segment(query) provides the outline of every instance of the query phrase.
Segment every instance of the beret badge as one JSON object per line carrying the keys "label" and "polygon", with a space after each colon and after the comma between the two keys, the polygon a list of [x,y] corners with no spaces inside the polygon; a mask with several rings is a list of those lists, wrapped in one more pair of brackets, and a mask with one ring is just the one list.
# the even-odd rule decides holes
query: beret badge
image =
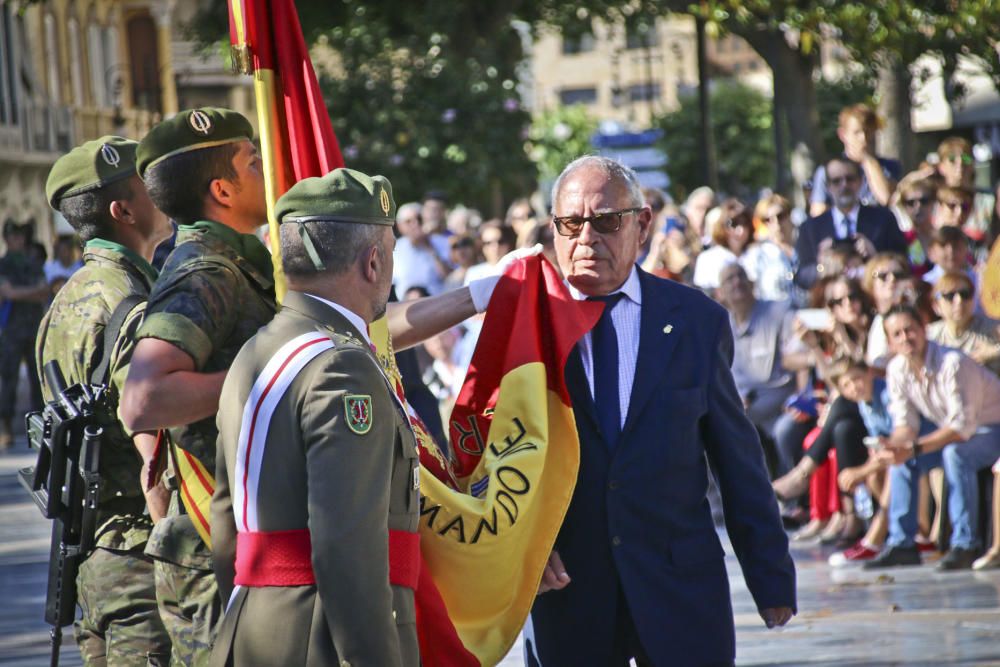
{"label": "beret badge", "polygon": [[100,147],[100,155],[104,162],[112,168],[116,168],[121,162],[121,157],[116,148],[107,142]]}
{"label": "beret badge", "polygon": [[211,118],[207,114],[200,110],[193,110],[188,119],[188,123],[195,132],[204,136],[211,134],[214,128]]}

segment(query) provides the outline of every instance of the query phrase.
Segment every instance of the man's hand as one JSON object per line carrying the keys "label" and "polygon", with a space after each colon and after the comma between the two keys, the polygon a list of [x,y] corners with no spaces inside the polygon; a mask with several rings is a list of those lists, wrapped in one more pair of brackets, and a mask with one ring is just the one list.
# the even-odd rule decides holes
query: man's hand
{"label": "man's hand", "polygon": [[780,607],[778,608],[769,608],[760,611],[760,614],[766,625],[770,629],[783,626],[789,621],[794,614],[791,608],[787,607]]}
{"label": "man's hand", "polygon": [[897,439],[892,439],[880,438],[883,446],[878,452],[877,456],[880,461],[886,464],[891,465],[902,464],[912,458],[914,454],[911,441],[904,441]]}
{"label": "man's hand", "polygon": [[866,259],[870,258],[877,254],[877,250],[872,241],[862,234],[857,234],[855,242],[855,248],[862,257]]}
{"label": "man's hand", "polygon": [[536,255],[541,254],[543,247],[540,243],[528,248],[522,248],[511,251],[502,257],[494,268],[494,275],[476,279],[469,282],[468,286],[477,314],[485,311],[500,278],[510,264],[517,260]]}
{"label": "man's hand", "polygon": [[571,582],[571,580],[564,567],[558,552],[552,551],[544,571],[541,581],[539,585],[538,594],[542,594],[551,590],[561,590]]}

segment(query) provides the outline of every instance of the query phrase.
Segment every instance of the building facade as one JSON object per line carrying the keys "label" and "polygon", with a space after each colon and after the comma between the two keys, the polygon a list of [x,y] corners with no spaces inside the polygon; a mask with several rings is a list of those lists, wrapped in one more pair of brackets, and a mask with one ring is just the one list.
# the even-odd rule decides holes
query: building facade
{"label": "building facade", "polygon": [[82,141],[106,134],[117,134],[133,138],[141,137],[159,118],[177,111],[177,97],[171,60],[172,2],[151,0],[51,0],[30,4],[19,14],[18,3],[0,0],[0,88],[0,220],[36,221],[36,238],[48,245],[56,231],[57,217],[45,202],[44,186],[50,167],[59,156]]}

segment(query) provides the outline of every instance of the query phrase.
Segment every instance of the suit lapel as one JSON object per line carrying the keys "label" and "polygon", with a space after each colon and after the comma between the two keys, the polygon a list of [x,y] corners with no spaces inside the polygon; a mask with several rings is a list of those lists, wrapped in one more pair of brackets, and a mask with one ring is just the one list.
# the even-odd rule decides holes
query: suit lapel
{"label": "suit lapel", "polygon": [[571,399],[574,412],[591,421],[596,432],[600,432],[596,413],[596,409],[587,378],[583,368],[581,354],[578,346],[574,346],[567,360],[565,373],[567,388]]}
{"label": "suit lapel", "polygon": [[646,403],[663,379],[668,367],[668,363],[679,339],[688,333],[684,329],[689,323],[680,319],[677,304],[668,296],[667,291],[659,287],[655,278],[639,269],[642,300],[639,347],[635,374],[623,435],[633,426]]}

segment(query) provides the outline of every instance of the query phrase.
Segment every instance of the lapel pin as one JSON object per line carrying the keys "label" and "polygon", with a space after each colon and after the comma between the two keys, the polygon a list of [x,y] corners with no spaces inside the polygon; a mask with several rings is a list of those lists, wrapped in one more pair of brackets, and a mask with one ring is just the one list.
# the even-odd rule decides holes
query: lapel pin
{"label": "lapel pin", "polygon": [[672,324],[667,324],[663,329],[664,334],[669,334],[672,332],[673,328]]}

